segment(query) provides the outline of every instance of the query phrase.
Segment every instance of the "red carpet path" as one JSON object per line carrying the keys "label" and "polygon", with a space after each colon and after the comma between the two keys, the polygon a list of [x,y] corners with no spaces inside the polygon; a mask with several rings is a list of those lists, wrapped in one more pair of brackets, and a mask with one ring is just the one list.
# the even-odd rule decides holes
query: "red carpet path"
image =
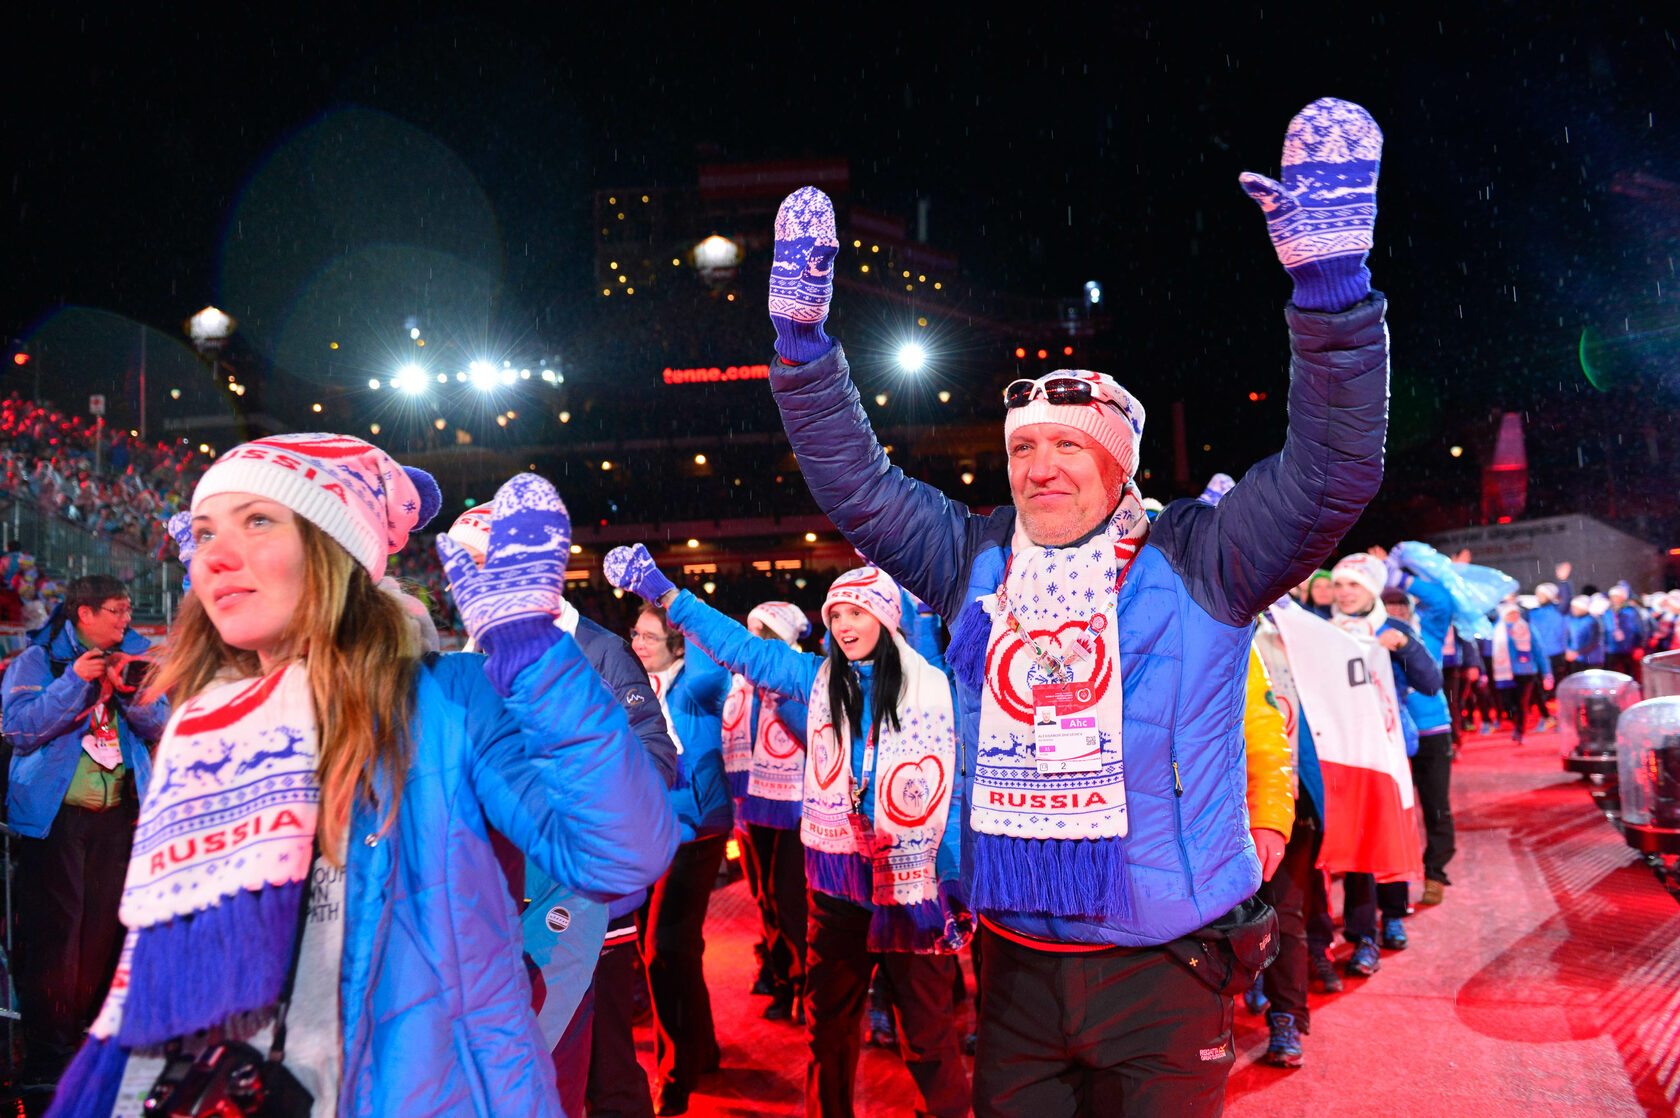
{"label": "red carpet path", "polygon": [[[1377,976],[1348,982],[1344,994],[1313,997],[1313,1033],[1305,1038],[1306,1066],[1292,1073],[1257,1063],[1268,1038],[1263,1019],[1236,1013],[1237,1063],[1230,1080],[1227,1113],[1238,1118],[1394,1114],[1501,1116],[1578,1115],[1675,1115],[1680,1081],[1680,909],[1594,806],[1584,783],[1558,766],[1557,734],[1534,734],[1519,748],[1504,733],[1469,737],[1453,775],[1458,847],[1445,904],[1409,918],[1410,949],[1386,955]],[[757,1017],[767,999],[750,997],[754,913],[743,882],[714,894],[707,932],[706,968],[723,1055],[723,1070],[703,1080],[689,1111],[692,1116],[800,1115],[804,1058],[803,1031]],[[865,1048],[856,1110],[860,1115],[909,1118],[914,1088],[896,1055]],[[652,1067],[651,1033],[638,1030],[644,1065]],[[959,1029],[972,1027],[967,1004],[959,1008]]]}

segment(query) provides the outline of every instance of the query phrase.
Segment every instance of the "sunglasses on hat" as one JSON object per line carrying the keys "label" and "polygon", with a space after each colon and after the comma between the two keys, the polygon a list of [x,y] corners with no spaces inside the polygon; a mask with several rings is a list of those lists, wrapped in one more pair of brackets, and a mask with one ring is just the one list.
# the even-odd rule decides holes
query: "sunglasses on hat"
{"label": "sunglasses on hat", "polygon": [[1027,405],[1040,395],[1052,406],[1074,406],[1102,402],[1118,407],[1118,403],[1101,384],[1066,376],[1051,376],[1038,379],[1019,379],[1009,384],[1004,391],[1004,400],[1007,409],[1013,410]]}

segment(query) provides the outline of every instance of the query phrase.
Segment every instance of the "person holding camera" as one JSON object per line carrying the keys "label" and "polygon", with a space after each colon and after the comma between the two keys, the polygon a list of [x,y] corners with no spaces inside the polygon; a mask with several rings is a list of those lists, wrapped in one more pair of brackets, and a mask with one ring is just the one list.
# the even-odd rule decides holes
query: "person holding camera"
{"label": "person holding camera", "polygon": [[175,707],[157,747],[157,774],[139,813],[120,912],[128,932],[111,992],[59,1087],[49,1118],[108,1118],[122,1095],[126,1113],[207,1114],[302,1118],[503,1114],[561,1118],[554,1070],[532,1009],[518,916],[488,831],[500,832],[561,887],[602,903],[652,884],[674,854],[678,831],[659,772],[573,637],[556,625],[569,546],[570,519],[554,487],[533,473],[514,476],[497,491],[482,570],[455,539],[436,539],[452,594],[482,656],[428,654],[401,598],[381,582],[389,560],[442,504],[435,482],[360,439],[326,433],[268,437],[230,449],[199,480],[192,500],[191,585],[154,683]]}
{"label": "person holding camera", "polygon": [[133,611],[125,584],[110,575],[89,575],[70,582],[63,602],[6,672],[0,687],[3,698],[3,731],[12,751],[7,802],[9,823],[18,834],[18,989],[27,1054],[23,1082],[27,1085],[51,1085],[74,1053],[113,973],[122,939],[118,908],[139,801],[150,778],[150,752],[168,716],[167,700],[139,691],[149,641],[128,625]]}

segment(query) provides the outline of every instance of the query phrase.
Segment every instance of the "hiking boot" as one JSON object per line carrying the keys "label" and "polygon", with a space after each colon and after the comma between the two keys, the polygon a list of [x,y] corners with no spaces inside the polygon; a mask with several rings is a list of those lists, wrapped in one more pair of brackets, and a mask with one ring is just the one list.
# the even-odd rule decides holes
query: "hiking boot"
{"label": "hiking boot", "polygon": [[1394,951],[1404,950],[1410,945],[1404,921],[1398,918],[1392,918],[1382,921],[1381,944],[1384,949]]}
{"label": "hiking boot", "polygon": [[1303,1054],[1299,1033],[1292,1015],[1283,1013],[1268,1014],[1270,1037],[1268,1046],[1263,1058],[1264,1062],[1272,1066],[1287,1068],[1298,1068],[1302,1066]]}
{"label": "hiking boot", "polygon": [[1256,974],[1253,983],[1242,993],[1242,999],[1247,1012],[1254,1015],[1258,1015],[1265,1012],[1270,1003],[1264,991],[1263,985],[1263,971]]}
{"label": "hiking boot", "polygon": [[1346,973],[1351,977],[1369,978],[1380,969],[1381,960],[1376,942],[1370,937],[1362,937],[1358,942],[1352,955],[1346,965]]}
{"label": "hiking boot", "polygon": [[1418,904],[1426,906],[1439,905],[1444,899],[1444,884],[1438,880],[1426,879],[1423,892]]}
{"label": "hiking boot", "polygon": [[1337,971],[1333,961],[1326,952],[1313,952],[1310,957],[1309,977],[1311,987],[1315,990],[1326,993],[1341,993],[1344,988],[1342,977]]}

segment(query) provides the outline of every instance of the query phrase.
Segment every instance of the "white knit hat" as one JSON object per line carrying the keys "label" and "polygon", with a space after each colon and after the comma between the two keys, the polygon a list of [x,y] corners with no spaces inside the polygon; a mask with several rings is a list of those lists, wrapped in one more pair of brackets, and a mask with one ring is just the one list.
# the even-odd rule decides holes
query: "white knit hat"
{"label": "white knit hat", "polygon": [[494,512],[493,505],[486,503],[467,510],[458,517],[448,531],[448,536],[468,549],[476,560],[481,562],[487,553],[491,520]]}
{"label": "white knit hat", "polygon": [[381,449],[351,436],[320,433],[273,436],[238,445],[220,456],[198,482],[191,505],[196,514],[205,498],[226,493],[249,493],[278,502],[321,529],[359,562],[376,582],[385,575],[387,557],[402,550],[409,533],[424,525],[439,509],[442,499],[435,481],[423,471],[403,467]]}
{"label": "white knit hat", "polygon": [[1387,568],[1383,561],[1367,553],[1357,553],[1345,557],[1336,563],[1331,573],[1332,581],[1347,579],[1355,582],[1368,590],[1375,599],[1380,596],[1387,583]]}
{"label": "white knit hat", "polygon": [[810,623],[803,610],[791,603],[783,601],[768,601],[755,606],[748,615],[748,621],[757,620],[783,641],[791,645],[810,632]]}
{"label": "white knit hat", "polygon": [[1055,423],[1078,429],[1090,435],[1111,454],[1128,480],[1135,474],[1145,414],[1142,404],[1108,375],[1085,370],[1059,370],[1037,379],[1039,383],[1060,378],[1082,380],[1100,388],[1112,402],[1096,402],[1080,405],[1053,405],[1041,394],[1023,406],[1009,409],[1005,421],[1005,441],[1020,427],[1041,423]]}
{"label": "white knit hat", "polygon": [[831,608],[840,603],[851,604],[872,615],[890,630],[898,631],[902,617],[902,607],[899,588],[895,581],[882,570],[875,567],[865,567],[852,570],[842,575],[831,585],[822,608],[823,621],[828,624]]}

